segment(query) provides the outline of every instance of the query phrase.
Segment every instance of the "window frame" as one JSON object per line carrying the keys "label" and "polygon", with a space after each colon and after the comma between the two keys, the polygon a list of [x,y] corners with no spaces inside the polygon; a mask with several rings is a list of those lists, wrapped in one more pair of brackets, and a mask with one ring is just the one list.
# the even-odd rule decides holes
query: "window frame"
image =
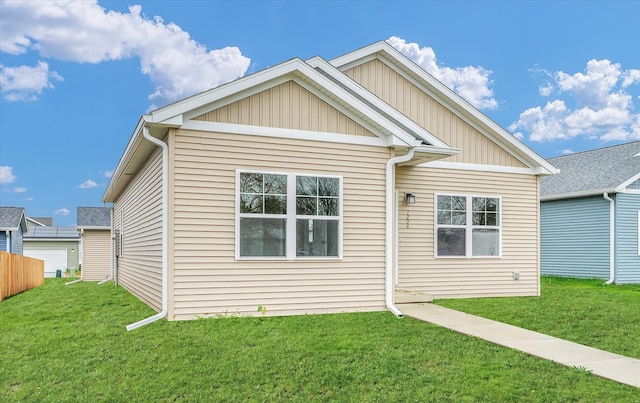
{"label": "window frame", "polygon": [[[342,176],[329,174],[245,169],[236,169],[235,210],[235,260],[242,260],[278,261],[289,260],[343,260],[343,226],[344,218],[343,213],[344,197]],[[286,202],[286,214],[270,214],[240,213],[241,189],[241,177],[243,173],[269,175],[281,175],[286,176],[287,183]],[[285,256],[240,256],[240,242],[241,238],[240,227],[240,220],[246,217],[277,218],[285,218]],[[296,178],[301,176],[338,179],[339,186],[338,195],[338,216],[297,214],[296,207]],[[338,222],[337,256],[297,256],[297,219],[314,220],[329,220]]]}
{"label": "window frame", "polygon": [[[434,240],[433,244],[434,250],[434,258],[441,259],[498,259],[502,258],[503,213],[502,202],[502,197],[497,195],[476,194],[446,193],[434,193],[434,214],[433,218],[434,228]],[[461,197],[465,197],[465,225],[450,225],[438,223],[438,196]],[[441,228],[465,228],[465,255],[438,255],[438,230]],[[493,226],[485,225],[473,225],[473,198],[490,198],[498,200],[498,225]],[[498,233],[498,253],[495,255],[487,255],[473,256],[473,229],[495,229]]]}

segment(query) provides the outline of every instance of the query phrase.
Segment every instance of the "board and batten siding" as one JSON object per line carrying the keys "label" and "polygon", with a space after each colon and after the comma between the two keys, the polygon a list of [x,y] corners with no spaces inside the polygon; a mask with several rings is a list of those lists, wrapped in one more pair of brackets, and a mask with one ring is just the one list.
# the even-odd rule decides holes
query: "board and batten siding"
{"label": "board and batten siding", "polygon": [[610,271],[610,209],[609,202],[601,196],[543,201],[541,205],[541,274],[546,275],[554,275],[567,277],[608,279]]}
{"label": "board and batten siding", "polygon": [[638,238],[639,234],[640,194],[634,193],[618,193],[615,198],[616,204],[616,235],[615,239],[616,257],[616,266],[615,283],[619,284],[640,283],[640,259],[639,242]]}
{"label": "board and batten siding", "polygon": [[[423,292],[439,298],[495,297],[504,296],[537,296],[539,288],[538,233],[538,177],[533,175],[427,168],[418,166],[397,168],[396,185],[400,198],[398,215],[399,219],[397,239],[399,252],[398,265],[398,288]],[[501,197],[502,258],[469,258],[435,257],[435,194],[456,194],[474,196]],[[412,193],[416,199],[415,204],[408,205],[401,200],[405,193]],[[520,280],[514,280],[513,272],[519,272]]]}
{"label": "board and batten siding", "polygon": [[348,69],[344,73],[348,76],[424,128],[436,136],[450,146],[462,150],[458,155],[450,157],[449,162],[494,165],[516,167],[526,167],[523,163],[506,151],[428,94],[384,63],[379,60],[373,60]]}
{"label": "board and batten siding", "polygon": [[161,152],[158,148],[150,157],[114,204],[113,221],[114,231],[119,231],[122,237],[121,254],[117,259],[117,282],[130,292],[157,311],[162,310],[162,163]]}
{"label": "board and batten siding", "polygon": [[[190,319],[202,316],[233,314],[248,315],[293,315],[297,314],[384,310],[385,210],[385,164],[391,155],[388,148],[257,136],[178,130],[171,138],[171,147],[174,151],[173,169],[173,214],[171,226],[174,239],[172,247],[173,284],[169,316],[173,319]],[[245,170],[343,176],[343,259],[297,260],[235,260],[236,170]],[[266,307],[266,312],[258,312],[258,307]]]}
{"label": "board and batten siding", "polygon": [[83,281],[100,281],[109,278],[111,274],[112,250],[112,242],[110,229],[103,230],[83,229],[82,238],[83,257],[81,274]]}
{"label": "board and batten siding", "polygon": [[198,116],[194,120],[217,122],[289,129],[332,133],[371,137],[376,137],[376,135],[292,80],[230,104]]}

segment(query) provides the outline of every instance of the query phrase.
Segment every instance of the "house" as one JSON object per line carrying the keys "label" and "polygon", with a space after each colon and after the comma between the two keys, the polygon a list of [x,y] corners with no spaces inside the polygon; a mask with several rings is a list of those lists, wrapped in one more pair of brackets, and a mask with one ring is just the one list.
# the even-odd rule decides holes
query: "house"
{"label": "house", "polygon": [[118,283],[160,313],[132,325],[130,329],[160,318],[179,320],[222,314],[278,315],[390,310],[401,316],[397,303],[402,292],[438,298],[539,295],[539,177],[554,173],[556,168],[384,41],[328,61],[316,56],[306,61],[296,58],[142,115],[105,191],[102,202],[113,203],[113,225]]}
{"label": "house", "polygon": [[549,159],[549,162],[560,169],[560,174],[543,178],[541,182],[541,274],[585,278],[600,278],[615,283],[640,283],[640,141],[618,145]]}
{"label": "house", "polygon": [[81,239],[82,264],[81,279],[85,281],[99,281],[111,278],[112,264],[113,259],[112,254],[111,225],[111,209],[107,207],[77,207],[77,228],[80,233]]}
{"label": "house", "polygon": [[29,230],[34,227],[43,226],[53,226],[53,218],[51,217],[26,217],[27,225]]}
{"label": "house", "polygon": [[25,209],[21,207],[0,207],[0,251],[21,255],[23,254],[23,235],[27,232],[27,228]]}
{"label": "house", "polygon": [[30,228],[29,232],[24,234],[24,255],[44,261],[44,277],[55,277],[59,269],[61,274],[68,269],[79,269],[79,235],[76,227],[70,226],[60,226],[38,225],[34,222],[43,223],[34,219],[27,218],[27,222]]}

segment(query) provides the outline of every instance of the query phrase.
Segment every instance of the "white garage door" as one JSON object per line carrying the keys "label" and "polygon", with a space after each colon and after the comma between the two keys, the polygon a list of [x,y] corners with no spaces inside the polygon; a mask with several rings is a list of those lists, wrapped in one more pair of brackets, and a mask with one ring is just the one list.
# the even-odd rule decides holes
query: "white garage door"
{"label": "white garage door", "polygon": [[56,273],[56,270],[60,269],[63,273],[67,267],[67,249],[34,249],[24,248],[23,254],[26,256],[39,259],[44,260],[44,277],[55,277]]}

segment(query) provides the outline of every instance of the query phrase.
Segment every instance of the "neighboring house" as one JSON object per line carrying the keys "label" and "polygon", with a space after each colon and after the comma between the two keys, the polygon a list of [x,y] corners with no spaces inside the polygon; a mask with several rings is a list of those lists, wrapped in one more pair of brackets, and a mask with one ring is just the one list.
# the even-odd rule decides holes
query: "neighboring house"
{"label": "neighboring house", "polygon": [[26,219],[25,209],[21,207],[0,207],[0,251],[21,255],[23,254],[23,239],[24,235],[28,230]]}
{"label": "neighboring house", "polygon": [[628,143],[549,159],[550,163],[560,169],[560,173],[551,177],[543,178],[541,185],[541,274],[585,278],[601,278],[614,283],[640,283],[640,141]]}
{"label": "neighboring house", "polygon": [[111,209],[107,207],[77,207],[77,227],[81,234],[82,264],[81,278],[85,281],[99,281],[111,278],[112,262],[111,219]]}
{"label": "neighboring house", "polygon": [[[24,255],[44,261],[44,277],[55,277],[57,269],[63,273],[68,269],[79,269],[79,235],[76,227],[66,226],[52,226],[34,225],[30,227],[30,231],[24,235]],[[27,222],[33,223],[35,220],[27,218]]]}
{"label": "neighboring house", "polygon": [[137,125],[102,199],[113,204],[113,226],[117,260],[117,282],[160,313],[146,321],[164,317],[174,321],[221,314],[278,315],[389,310],[401,314],[395,305],[400,290],[442,298],[539,295],[539,176],[554,173],[556,168],[384,41],[329,61],[317,57],[304,61],[296,58],[143,115]]}
{"label": "neighboring house", "polygon": [[28,228],[29,230],[34,227],[45,226],[53,226],[53,218],[49,217],[27,217],[26,219]]}

